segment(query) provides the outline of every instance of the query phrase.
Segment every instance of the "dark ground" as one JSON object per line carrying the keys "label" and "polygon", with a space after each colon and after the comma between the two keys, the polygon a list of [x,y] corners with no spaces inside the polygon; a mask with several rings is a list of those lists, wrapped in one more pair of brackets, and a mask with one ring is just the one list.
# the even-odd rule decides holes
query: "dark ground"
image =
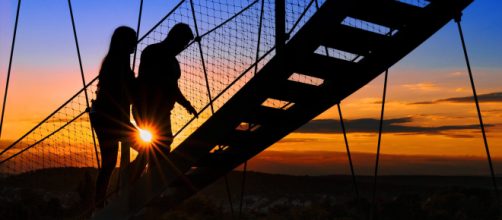
{"label": "dark ground", "polygon": [[[246,177],[246,183],[242,208],[241,219],[313,219],[362,220],[369,219],[373,178],[365,176],[356,178],[361,196],[357,200],[351,177],[338,175],[328,176],[297,176],[279,175],[249,172]],[[404,176],[381,176],[378,181],[377,204],[378,219],[389,220],[421,220],[425,219],[440,220],[462,220],[466,219],[481,220],[502,220],[491,189],[491,178],[485,177]],[[92,199],[96,170],[88,168],[64,168],[37,171],[0,179],[0,219],[74,219],[88,207]],[[238,219],[240,201],[242,172],[232,172],[228,176],[232,199],[233,218],[223,178],[171,211],[158,218],[163,219]],[[502,177],[497,182],[502,183]]]}

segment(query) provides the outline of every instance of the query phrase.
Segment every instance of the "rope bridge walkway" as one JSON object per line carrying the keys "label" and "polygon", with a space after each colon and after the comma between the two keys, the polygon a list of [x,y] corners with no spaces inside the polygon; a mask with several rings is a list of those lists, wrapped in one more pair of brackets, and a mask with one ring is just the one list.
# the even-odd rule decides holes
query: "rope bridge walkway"
{"label": "rope bridge walkway", "polygon": [[[224,175],[359,89],[381,74],[418,46],[461,12],[473,0],[404,0],[400,1],[382,0],[277,0],[214,0],[208,1],[182,0],[162,19],[138,41],[138,54],[148,45],[163,40],[172,26],[179,22],[187,23],[195,30],[196,38],[178,57],[183,72],[179,84],[181,90],[199,113],[199,118],[193,118],[180,106],[176,106],[172,113],[172,126],[175,136],[172,152],[167,160],[159,162],[160,170],[152,169],[129,187],[128,193],[120,194],[106,207],[96,215],[96,219],[125,218],[133,216],[147,206],[154,209],[165,210],[177,204]],[[0,173],[11,174],[56,167],[98,167],[99,163],[87,112],[90,99],[94,99],[97,81],[93,79],[81,90],[34,128],[0,153]],[[139,56],[135,56],[134,63],[139,63]]]}

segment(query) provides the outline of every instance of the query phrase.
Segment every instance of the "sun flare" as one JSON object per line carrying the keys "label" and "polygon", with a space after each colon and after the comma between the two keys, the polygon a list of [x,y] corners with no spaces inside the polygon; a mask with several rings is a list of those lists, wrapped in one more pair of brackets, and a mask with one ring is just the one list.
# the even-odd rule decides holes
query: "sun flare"
{"label": "sun flare", "polygon": [[151,143],[153,138],[153,136],[151,132],[145,129],[138,128],[139,132],[139,136],[142,141],[146,143]]}

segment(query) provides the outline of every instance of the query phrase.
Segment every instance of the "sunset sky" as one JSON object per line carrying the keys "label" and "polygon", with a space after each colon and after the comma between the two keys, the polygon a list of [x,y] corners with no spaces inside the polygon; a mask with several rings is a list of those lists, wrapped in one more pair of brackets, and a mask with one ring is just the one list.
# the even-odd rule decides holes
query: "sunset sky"
{"label": "sunset sky", "polygon": [[[470,86],[456,24],[452,21],[423,44],[390,69],[382,148],[382,174],[448,174],[483,175],[488,174],[486,157]],[[2,141],[9,141],[19,137],[54,110],[82,87],[67,2],[62,0],[24,0],[22,4],[4,124],[2,134]],[[498,0],[478,0],[465,10],[462,23],[487,132],[490,149],[495,162],[495,171],[502,176],[502,12],[502,2]],[[348,173],[343,137],[340,132],[338,112],[335,106],[271,147],[250,162],[250,169],[277,173],[306,174]],[[96,76],[102,59],[108,48],[109,39],[114,28],[123,24],[136,28],[139,0],[111,0],[101,1],[73,0],[73,6],[86,79],[90,80]],[[369,174],[372,169],[377,142],[378,121],[380,113],[383,84],[383,74],[369,84],[342,101],[341,105],[349,134],[348,138],[358,173]],[[17,0],[0,1],[0,94],[3,98]],[[168,12],[176,1],[160,0],[144,0],[142,27],[140,36]]]}

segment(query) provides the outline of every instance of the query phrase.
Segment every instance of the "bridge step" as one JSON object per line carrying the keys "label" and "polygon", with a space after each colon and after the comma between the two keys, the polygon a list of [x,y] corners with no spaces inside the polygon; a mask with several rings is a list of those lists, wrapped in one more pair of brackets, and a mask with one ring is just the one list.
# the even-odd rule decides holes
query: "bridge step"
{"label": "bridge step", "polygon": [[252,108],[248,113],[243,115],[243,118],[242,118],[244,122],[248,122],[254,124],[262,125],[266,125],[271,122],[278,118],[286,116],[289,113],[284,110],[279,108],[268,107],[260,105],[260,106]]}
{"label": "bridge step", "polygon": [[384,35],[344,25],[334,25],[334,27],[330,27],[320,33],[319,40],[321,41],[320,44],[329,48],[332,48],[351,53],[355,55],[366,56],[372,51],[381,47],[381,45],[385,45],[389,41],[389,37]]}
{"label": "bridge step", "polygon": [[362,66],[357,64],[357,63],[335,58],[324,55],[316,54],[312,54],[304,56],[298,58],[292,63],[290,68],[292,72],[296,72],[330,81],[340,80],[342,76],[347,75],[356,75],[363,70]]}
{"label": "bridge step", "polygon": [[311,85],[293,81],[285,80],[287,81],[277,82],[276,87],[278,89],[267,89],[269,93],[269,97],[279,100],[287,101],[295,103],[298,103],[314,97],[315,97],[319,91],[319,87]]}
{"label": "bridge step", "polygon": [[356,0],[353,1],[354,5],[361,5],[356,9],[350,10],[348,16],[369,22],[381,25],[392,29],[399,30],[406,27],[410,23],[418,18],[422,18],[427,15],[422,8],[394,0],[380,1],[376,1]]}

